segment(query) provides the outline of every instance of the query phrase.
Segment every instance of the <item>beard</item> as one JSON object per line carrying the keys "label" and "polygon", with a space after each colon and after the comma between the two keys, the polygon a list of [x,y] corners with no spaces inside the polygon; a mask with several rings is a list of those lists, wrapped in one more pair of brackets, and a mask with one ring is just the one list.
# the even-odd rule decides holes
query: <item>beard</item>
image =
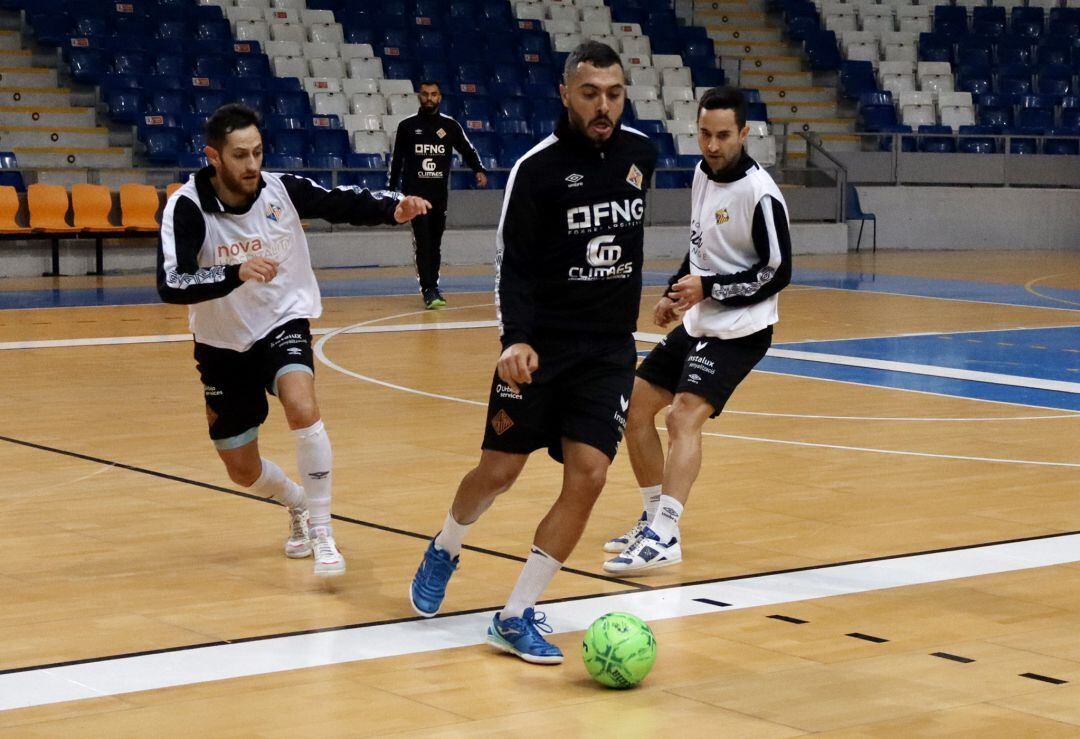
{"label": "beard", "polygon": [[[609,117],[602,115],[594,117],[587,121],[572,109],[568,109],[568,116],[573,127],[579,131],[594,144],[598,146],[604,143],[610,138],[614,131],[614,122]],[[592,130],[589,126],[598,122],[606,122],[610,127],[606,134],[600,134]]]}
{"label": "beard", "polygon": [[253,200],[258,189],[259,178],[249,182],[245,181],[238,176],[222,168],[217,173],[218,178],[222,186],[227,190],[237,195]]}
{"label": "beard", "polygon": [[438,103],[434,104],[421,104],[420,109],[425,113],[431,114],[437,111],[439,107]]}

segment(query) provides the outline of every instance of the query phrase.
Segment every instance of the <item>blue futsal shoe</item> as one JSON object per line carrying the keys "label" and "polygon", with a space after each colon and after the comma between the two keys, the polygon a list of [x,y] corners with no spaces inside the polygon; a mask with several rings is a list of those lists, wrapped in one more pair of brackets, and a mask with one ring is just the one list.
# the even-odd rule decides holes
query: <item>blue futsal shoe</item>
{"label": "blue futsal shoe", "polygon": [[500,613],[496,613],[487,631],[487,642],[499,650],[515,655],[528,662],[538,664],[558,664],[563,662],[563,653],[558,647],[546,641],[539,632],[551,633],[552,629],[546,622],[545,614],[536,612],[531,607],[525,609],[523,616],[500,619]]}
{"label": "blue futsal shoe", "polygon": [[444,598],[447,585],[459,562],[460,557],[451,558],[447,552],[436,548],[432,538],[425,552],[423,558],[411,584],[410,599],[413,609],[421,616],[429,618],[437,614]]}

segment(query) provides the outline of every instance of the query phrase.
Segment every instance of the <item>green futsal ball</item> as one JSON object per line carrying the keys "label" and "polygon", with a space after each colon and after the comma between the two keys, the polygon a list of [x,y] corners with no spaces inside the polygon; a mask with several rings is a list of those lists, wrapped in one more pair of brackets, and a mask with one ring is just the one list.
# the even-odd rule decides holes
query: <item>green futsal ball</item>
{"label": "green futsal ball", "polygon": [[584,635],[582,647],[582,654],[585,667],[592,678],[604,686],[621,689],[633,687],[642,681],[653,667],[656,657],[656,641],[650,628],[643,620],[631,614],[623,613],[608,613],[592,623]]}

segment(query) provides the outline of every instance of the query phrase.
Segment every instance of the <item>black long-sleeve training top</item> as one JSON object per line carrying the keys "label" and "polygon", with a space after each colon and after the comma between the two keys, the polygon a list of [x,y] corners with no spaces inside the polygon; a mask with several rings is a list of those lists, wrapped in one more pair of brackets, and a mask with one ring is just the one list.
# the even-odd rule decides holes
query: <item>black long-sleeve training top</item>
{"label": "black long-sleeve training top", "polygon": [[631,333],[635,330],[641,295],[646,194],[655,168],[656,148],[645,134],[618,124],[608,141],[599,148],[570,125],[565,112],[555,132],[527,153],[514,165],[507,185],[497,239],[496,301],[502,344],[529,343],[538,332],[585,332],[609,334]]}

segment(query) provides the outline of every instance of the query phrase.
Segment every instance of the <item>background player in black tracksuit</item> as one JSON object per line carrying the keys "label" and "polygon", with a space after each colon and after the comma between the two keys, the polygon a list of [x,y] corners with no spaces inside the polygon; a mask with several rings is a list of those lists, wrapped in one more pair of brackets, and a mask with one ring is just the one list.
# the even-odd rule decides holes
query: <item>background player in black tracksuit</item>
{"label": "background player in black tracksuit", "polygon": [[644,134],[618,125],[625,103],[625,79],[618,54],[600,42],[585,42],[569,55],[560,92],[567,111],[555,132],[523,156],[511,171],[498,233],[496,294],[503,349],[491,387],[483,449],[478,465],[462,479],[441,532],[430,543],[410,590],[414,609],[431,617],[439,610],[467,528],[516,480],[532,451],[543,448],[564,465],[561,493],[535,532],[532,551],[505,606],[488,628],[488,643],[532,663],[561,663],[562,651],[542,638],[538,630],[550,630],[534,607],[544,589],[578,543],[621,439],[632,389],[636,352],[633,337],[640,306],[646,192],[655,167],[656,149]]}
{"label": "background player in black tracksuit", "polygon": [[401,121],[397,129],[389,176],[389,190],[399,190],[408,195],[418,195],[433,204],[428,214],[413,219],[414,251],[420,290],[426,307],[430,309],[442,307],[447,303],[439,290],[439,272],[441,261],[441,241],[445,227],[452,153],[456,149],[475,173],[478,186],[484,188],[487,184],[486,172],[475,149],[460,126],[454,119],[440,113],[441,93],[437,82],[425,81],[420,84],[418,95],[420,106],[418,113]]}

